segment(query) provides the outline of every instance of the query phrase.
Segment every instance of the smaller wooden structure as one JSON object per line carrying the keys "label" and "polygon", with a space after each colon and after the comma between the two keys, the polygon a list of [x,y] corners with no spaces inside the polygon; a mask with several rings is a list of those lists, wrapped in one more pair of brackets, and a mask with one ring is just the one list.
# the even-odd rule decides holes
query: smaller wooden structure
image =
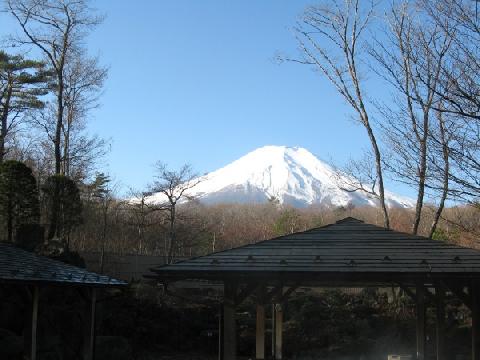
{"label": "smaller wooden structure", "polygon": [[37,359],[37,333],[38,309],[41,292],[45,287],[58,286],[75,287],[81,289],[89,298],[88,310],[88,324],[85,324],[84,355],[84,360],[93,360],[95,344],[95,321],[97,292],[99,288],[124,286],[126,282],[114,279],[107,276],[96,274],[74,266],[26,251],[7,243],[0,243],[0,284],[24,286],[30,295],[31,303],[29,318],[30,328],[26,337],[28,348],[24,349],[26,359],[33,360]]}
{"label": "smaller wooden structure", "polygon": [[426,359],[426,297],[433,298],[436,304],[437,324],[436,360],[446,360],[443,349],[444,341],[444,297],[447,290],[460,298],[472,310],[472,359],[480,360],[480,251],[453,245],[387,229],[352,218],[346,218],[333,224],[195,258],[170,265],[152,269],[154,278],[161,282],[169,282],[184,279],[206,279],[224,282],[223,355],[224,360],[236,359],[236,340],[235,307],[248,296],[255,295],[257,302],[256,359],[265,359],[267,355],[265,349],[265,303],[274,303],[272,353],[275,359],[282,359],[282,329],[283,315],[282,304],[297,287],[401,287],[416,301],[416,331],[417,335],[416,358],[422,360]]}

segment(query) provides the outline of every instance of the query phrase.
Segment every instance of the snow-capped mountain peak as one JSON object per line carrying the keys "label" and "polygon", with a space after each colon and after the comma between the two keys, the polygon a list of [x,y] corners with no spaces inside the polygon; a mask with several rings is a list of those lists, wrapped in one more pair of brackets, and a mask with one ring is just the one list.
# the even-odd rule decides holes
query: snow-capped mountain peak
{"label": "snow-capped mountain peak", "polygon": [[[274,197],[280,202],[302,207],[314,204],[337,206],[358,205],[377,205],[374,197],[362,192],[349,192],[342,189],[342,183],[346,183],[349,179],[345,176],[341,176],[328,164],[320,160],[306,149],[299,147],[275,146],[264,146],[251,152],[222,168],[201,177],[201,182],[193,188],[189,194],[195,196],[203,203],[237,202],[241,203],[254,202],[260,203]],[[388,206],[410,207],[414,204],[410,199],[398,196],[388,192],[386,194]],[[150,200],[154,202],[161,201],[162,194],[154,194]]]}

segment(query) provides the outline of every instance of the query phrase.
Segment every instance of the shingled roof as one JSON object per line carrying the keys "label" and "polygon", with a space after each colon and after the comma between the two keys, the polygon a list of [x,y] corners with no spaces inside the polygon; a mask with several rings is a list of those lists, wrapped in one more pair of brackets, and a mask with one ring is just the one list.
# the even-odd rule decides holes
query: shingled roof
{"label": "shingled roof", "polygon": [[417,277],[426,278],[465,278],[480,277],[480,251],[422,237],[390,230],[352,218],[347,218],[329,225],[211,254],[152,269],[158,279],[215,279],[220,280],[232,277],[247,279],[262,278],[298,281],[307,280],[325,283],[362,280],[367,281],[390,282],[405,278],[411,280]]}
{"label": "shingled roof", "polygon": [[112,278],[87,271],[84,269],[77,267],[23,250],[10,244],[0,243],[0,282],[35,284],[51,284],[101,287],[127,285],[124,281],[117,280]]}

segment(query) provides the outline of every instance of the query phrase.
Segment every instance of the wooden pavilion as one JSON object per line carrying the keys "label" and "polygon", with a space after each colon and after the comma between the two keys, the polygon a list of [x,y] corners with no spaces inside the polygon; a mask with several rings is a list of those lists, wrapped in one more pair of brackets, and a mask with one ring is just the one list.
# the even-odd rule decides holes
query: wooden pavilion
{"label": "wooden pavilion", "polygon": [[88,323],[84,324],[83,359],[88,360],[94,360],[95,338],[95,322],[97,291],[98,288],[125,286],[126,282],[114,279],[107,276],[89,272],[84,269],[26,251],[7,243],[0,243],[0,286],[19,286],[26,290],[31,306],[28,315],[29,328],[26,334],[26,346],[24,346],[25,359],[33,360],[37,359],[37,327],[39,300],[43,289],[50,287],[76,287],[88,301],[88,313],[86,317]]}
{"label": "wooden pavilion", "polygon": [[274,303],[273,352],[275,359],[282,359],[282,325],[283,317],[282,304],[298,286],[321,287],[401,287],[416,301],[416,358],[422,360],[426,358],[426,297],[434,299],[436,306],[436,359],[446,360],[443,349],[444,341],[444,298],[447,290],[457,296],[472,310],[472,359],[480,360],[480,251],[432,240],[427,238],[390,230],[352,218],[346,218],[333,224],[199,257],[152,269],[155,274],[154,278],[166,283],[184,279],[205,279],[224,282],[223,323],[223,359],[230,360],[236,359],[236,336],[235,307],[253,293],[256,299],[256,359],[265,359],[265,304]]}

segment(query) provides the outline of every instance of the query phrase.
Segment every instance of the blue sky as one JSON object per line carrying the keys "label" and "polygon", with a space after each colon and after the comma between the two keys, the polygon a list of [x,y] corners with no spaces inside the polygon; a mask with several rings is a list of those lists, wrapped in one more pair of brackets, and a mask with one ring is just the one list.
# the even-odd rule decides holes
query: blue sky
{"label": "blue sky", "polygon": [[[88,38],[89,53],[99,55],[102,63],[110,67],[109,77],[101,101],[101,107],[93,112],[89,127],[90,131],[111,140],[111,149],[104,162],[109,173],[125,187],[141,188],[152,181],[154,163],[159,159],[174,168],[189,162],[199,174],[212,171],[263,145],[283,145],[304,147],[323,159],[343,163],[351,156],[357,156],[368,144],[365,130],[351,121],[349,108],[325,79],[307,67],[290,63],[278,64],[273,60],[277,52],[296,55],[296,45],[290,29],[301,12],[311,1],[264,0],[260,1],[221,0],[155,1],[98,0],[93,3],[99,11],[107,15],[106,20]],[[0,35],[14,31],[16,25],[2,14],[0,18]],[[390,189],[410,196],[410,191],[391,183]]]}

